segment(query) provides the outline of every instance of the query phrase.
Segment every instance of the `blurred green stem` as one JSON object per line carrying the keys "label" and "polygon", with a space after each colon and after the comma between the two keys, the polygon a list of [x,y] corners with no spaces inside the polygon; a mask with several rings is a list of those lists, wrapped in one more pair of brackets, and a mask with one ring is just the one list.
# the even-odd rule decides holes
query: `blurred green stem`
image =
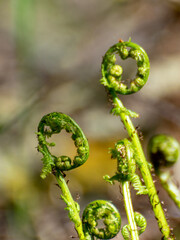
{"label": "blurred green stem", "polygon": [[34,35],[35,19],[36,15],[35,6],[36,1],[34,0],[11,0],[13,18],[14,30],[15,41],[16,49],[19,57],[21,61],[25,58],[29,59],[32,55],[34,44]]}
{"label": "blurred green stem", "polygon": [[164,189],[165,189],[171,198],[175,203],[178,207],[179,209],[180,207],[180,192],[178,188],[174,182],[173,181],[171,175],[169,171],[164,172],[160,171],[161,172],[157,173],[158,176]]}

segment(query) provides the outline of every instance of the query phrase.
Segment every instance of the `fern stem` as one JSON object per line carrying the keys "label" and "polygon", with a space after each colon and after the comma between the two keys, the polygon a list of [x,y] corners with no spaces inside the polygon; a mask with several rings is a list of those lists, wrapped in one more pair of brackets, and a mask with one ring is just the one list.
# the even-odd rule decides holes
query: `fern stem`
{"label": "fern stem", "polygon": [[[153,181],[148,165],[146,158],[145,158],[139,138],[135,128],[129,116],[123,112],[120,112],[120,116],[122,121],[126,128],[129,136],[136,150],[139,160],[139,167],[146,186],[148,190],[148,193],[151,204],[156,218],[158,222],[159,228],[165,239],[171,240],[175,238],[169,235],[172,233],[170,232],[170,228],[168,224],[162,207],[155,187]],[[121,109],[125,107],[117,96],[113,88],[110,92],[114,105],[118,106]]]}
{"label": "fern stem", "polygon": [[82,226],[82,222],[80,217],[79,214],[78,203],[74,201],[68,187],[66,182],[64,178],[61,173],[62,172],[57,172],[55,175],[59,186],[61,189],[62,193],[61,197],[65,202],[67,206],[67,208],[65,209],[69,210],[69,218],[74,222],[75,228],[78,234],[80,240],[84,240],[85,239]]}
{"label": "fern stem", "polygon": [[126,213],[130,227],[130,231],[131,237],[132,240],[139,240],[139,237],[137,227],[135,220],[134,212],[131,199],[130,187],[129,186],[129,181],[125,181],[121,183],[123,184],[122,185],[124,201]]}

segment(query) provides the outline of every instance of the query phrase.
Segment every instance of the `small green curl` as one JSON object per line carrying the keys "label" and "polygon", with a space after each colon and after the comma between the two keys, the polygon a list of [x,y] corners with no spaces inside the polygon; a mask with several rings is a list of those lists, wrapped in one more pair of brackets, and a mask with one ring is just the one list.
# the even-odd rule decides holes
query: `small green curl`
{"label": "small green curl", "polygon": [[134,176],[136,169],[136,164],[134,155],[134,151],[132,145],[132,144],[128,139],[124,139],[119,141],[115,144],[115,149],[111,149],[111,158],[113,159],[117,159],[117,173],[118,173],[121,180],[122,181],[129,181],[131,178],[133,174]]}
{"label": "small green curl", "polygon": [[177,141],[177,140],[170,136],[162,134],[160,134],[153,136],[150,140],[148,145],[148,149],[150,157],[151,160],[155,168],[155,170],[157,170],[161,167],[169,167],[176,163],[176,162],[178,159],[180,151],[180,147],[178,142]]}
{"label": "small green curl", "polygon": [[[109,239],[113,238],[117,235],[120,230],[121,224],[121,218],[119,213],[115,206],[109,202],[104,200],[98,200],[91,202],[85,209],[82,218],[84,232],[85,236],[85,239],[88,240],[94,239],[94,237],[96,237],[100,239]],[[98,228],[98,220],[103,220],[104,226],[103,228]]]}
{"label": "small green curl", "polygon": [[[141,214],[139,212],[135,212],[134,215],[136,224],[139,229],[138,230],[138,235],[141,235],[145,230],[147,226],[147,222],[145,217]],[[130,240],[131,238],[130,234],[131,230],[131,229],[130,225],[126,225],[122,228],[121,232],[124,239],[125,240]]]}
{"label": "small green curl", "polygon": [[[49,172],[50,174],[54,170],[65,171],[73,169],[80,166],[85,163],[89,155],[89,147],[88,142],[84,134],[81,129],[75,121],[68,116],[62,113],[58,112],[52,112],[52,113],[45,115],[41,120],[38,127],[38,132],[37,134],[39,143],[38,147],[38,151],[40,151],[43,155],[43,167],[41,177],[45,178]],[[49,143],[45,140],[50,137],[54,134],[59,134],[63,128],[67,132],[72,134],[72,138],[77,149],[77,154],[73,160],[67,156],[59,156],[57,157],[51,154],[49,147],[55,146],[55,143]]]}
{"label": "small green curl", "polygon": [[142,183],[139,176],[136,173],[136,155],[134,150],[133,145],[128,139],[122,139],[124,140],[120,140],[115,144],[115,148],[110,150],[112,159],[117,159],[117,172],[112,178],[107,175],[104,176],[104,179],[111,184],[113,184],[115,180],[121,182],[128,181],[132,182],[133,188],[137,191],[137,195],[145,194],[149,194],[147,189]]}
{"label": "small green curl", "polygon": [[[125,95],[134,93],[140,90],[144,85],[147,81],[149,74],[150,67],[148,55],[146,53],[143,48],[129,40],[129,41],[125,42],[121,41],[110,48],[109,49],[106,53],[103,58],[101,69],[102,73],[102,78],[100,81],[102,84],[110,90],[113,89],[117,93]],[[134,59],[137,63],[138,70],[137,71],[135,78],[130,82],[130,86],[126,85],[124,80],[122,80],[122,75],[123,71],[122,67],[116,64],[116,58],[115,54],[119,55],[122,60],[124,60],[128,58],[130,58]]]}

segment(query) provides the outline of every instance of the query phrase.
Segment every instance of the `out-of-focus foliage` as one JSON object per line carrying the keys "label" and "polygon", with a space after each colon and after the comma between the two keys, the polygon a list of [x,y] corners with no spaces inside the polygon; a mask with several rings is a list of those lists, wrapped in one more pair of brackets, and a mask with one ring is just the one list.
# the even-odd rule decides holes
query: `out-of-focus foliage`
{"label": "out-of-focus foliage", "polygon": [[[38,123],[44,114],[55,111],[63,112],[73,117],[83,129],[90,143],[90,158],[81,168],[73,170],[68,176],[70,180],[69,185],[75,198],[81,196],[79,201],[82,211],[89,201],[99,198],[110,199],[115,203],[120,201],[121,195],[117,186],[111,188],[103,181],[102,176],[107,173],[111,174],[116,163],[111,159],[107,149],[113,146],[116,140],[124,138],[126,134],[119,120],[110,115],[103,87],[99,83],[102,57],[107,49],[120,39],[127,40],[131,37],[133,41],[143,46],[150,57],[151,66],[150,77],[145,87],[135,95],[122,97],[124,103],[128,108],[140,113],[140,119],[135,120],[136,125],[140,125],[144,136],[143,144],[146,145],[147,139],[154,134],[161,132],[171,134],[179,140],[180,124],[179,105],[180,71],[179,65],[180,59],[180,1],[149,0],[145,1],[121,0],[82,1],[78,0],[36,0],[1,0],[0,6],[0,133],[0,239],[4,240],[39,239],[45,240],[68,239],[71,235],[76,237],[76,233],[68,219],[67,214],[64,210],[65,206],[59,198],[61,191],[54,185],[55,181],[51,176],[43,182],[39,177],[42,165],[36,149],[37,141],[35,134]],[[133,202],[136,210],[140,209],[149,223],[143,239],[159,239],[159,233],[147,199],[134,197]],[[63,133],[59,136],[55,136],[53,140],[56,144],[55,152],[74,156],[75,149],[69,135]],[[171,223],[175,226],[176,235],[178,240],[179,213],[173,203],[158,185],[160,197],[165,203]],[[126,61],[123,66],[125,77],[132,77],[136,70],[135,61]],[[176,179],[180,181],[179,172],[180,163],[176,164],[174,171]],[[123,206],[116,205],[121,210],[122,222],[126,223]]]}

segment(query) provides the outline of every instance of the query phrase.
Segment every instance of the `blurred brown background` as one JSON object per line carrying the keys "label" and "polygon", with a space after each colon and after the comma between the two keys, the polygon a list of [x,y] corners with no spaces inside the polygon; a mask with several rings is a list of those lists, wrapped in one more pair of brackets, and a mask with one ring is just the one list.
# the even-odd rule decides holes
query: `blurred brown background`
{"label": "blurred brown background", "polygon": [[[67,173],[67,177],[72,194],[81,206],[81,212],[89,201],[99,199],[111,199],[121,213],[123,225],[127,223],[122,197],[118,184],[112,187],[101,178],[106,174],[112,175],[115,171],[116,165],[108,153],[108,148],[113,146],[116,140],[124,138],[127,134],[118,118],[109,114],[111,107],[108,103],[104,87],[98,82],[101,77],[100,68],[102,57],[109,47],[120,39],[127,40],[131,37],[133,42],[140,44],[147,52],[150,58],[151,68],[149,80],[140,92],[130,96],[122,96],[121,98],[126,107],[140,113],[140,119],[134,120],[135,126],[139,126],[145,138],[142,142],[145,152],[149,137],[157,133],[170,133],[180,141],[180,12],[180,0],[174,0],[110,0],[93,0],[89,1],[75,0],[0,0],[0,168],[0,240],[61,240],[70,239],[77,236],[72,224],[68,218],[68,213],[64,210],[65,204],[60,198],[60,190],[55,186],[56,180],[50,176],[43,180],[39,177],[42,165],[41,154],[36,151],[37,141],[35,133],[40,119],[44,114],[55,111],[65,112],[75,119],[82,128],[89,141],[90,147],[90,158],[82,167]],[[139,238],[148,240],[162,239],[147,197],[139,196],[132,190],[134,209],[140,212],[146,217],[148,224],[147,231]],[[174,229],[177,239],[180,239],[180,212],[162,189],[156,182],[160,197],[165,203],[164,207],[168,209],[167,214],[170,224]],[[69,134],[62,133],[54,138],[56,145],[53,153],[73,155],[75,148]],[[136,71],[135,61],[128,60],[123,63],[125,77],[132,77]],[[177,181],[180,182],[180,163],[177,163],[173,170]],[[123,239],[120,234],[114,239]]]}

